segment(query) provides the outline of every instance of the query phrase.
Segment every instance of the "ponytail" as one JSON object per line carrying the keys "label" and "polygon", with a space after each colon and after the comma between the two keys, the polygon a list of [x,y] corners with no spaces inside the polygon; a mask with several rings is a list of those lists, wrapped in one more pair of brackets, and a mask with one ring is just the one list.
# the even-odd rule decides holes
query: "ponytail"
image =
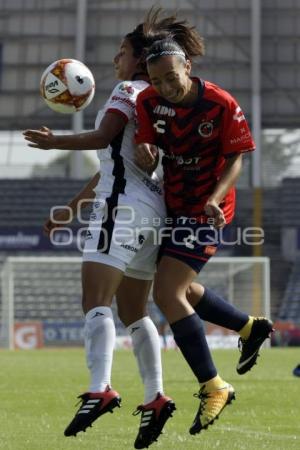
{"label": "ponytail", "polygon": [[144,21],[143,30],[144,36],[151,42],[162,40],[175,41],[185,54],[186,58],[191,59],[198,56],[203,56],[205,52],[205,48],[203,38],[199,35],[194,26],[190,26],[186,20],[178,21],[175,14],[171,16],[160,18],[162,14],[162,8],[151,8]]}

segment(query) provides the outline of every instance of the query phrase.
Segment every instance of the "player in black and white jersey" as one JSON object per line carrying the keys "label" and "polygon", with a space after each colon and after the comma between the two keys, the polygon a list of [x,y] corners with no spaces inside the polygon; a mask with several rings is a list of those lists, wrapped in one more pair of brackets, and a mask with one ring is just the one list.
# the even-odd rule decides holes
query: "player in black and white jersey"
{"label": "player in black and white jersey", "polygon": [[[141,25],[125,37],[114,60],[115,71],[118,79],[124,80],[115,87],[104,107],[97,115],[95,132],[56,136],[46,126],[39,130],[27,130],[23,134],[31,147],[46,149],[60,149],[75,150],[96,149],[100,160],[101,178],[98,173],[79,196],[70,205],[74,211],[82,199],[89,200],[95,196],[94,207],[87,233],[83,256],[82,273],[83,295],[83,310],[85,314],[85,340],[87,363],[91,377],[88,391],[80,396],[82,403],[74,418],[64,432],[68,437],[86,429],[101,415],[120,405],[120,395],[111,388],[111,370],[115,340],[115,328],[111,308],[113,296],[117,294],[120,318],[125,323],[132,338],[134,350],[145,387],[144,404],[137,409],[142,412],[142,422],[135,444],[135,448],[145,448],[156,440],[175,407],[173,401],[163,393],[159,337],[155,326],[146,313],[146,303],[155,269],[158,247],[155,243],[153,230],[163,225],[157,218],[164,218],[165,210],[162,189],[152,176],[141,170],[134,163],[133,141],[135,128],[134,118],[136,97],[147,85],[147,74],[142,59],[143,50],[147,43]],[[50,231],[56,224],[50,221],[46,225],[46,232]]]}

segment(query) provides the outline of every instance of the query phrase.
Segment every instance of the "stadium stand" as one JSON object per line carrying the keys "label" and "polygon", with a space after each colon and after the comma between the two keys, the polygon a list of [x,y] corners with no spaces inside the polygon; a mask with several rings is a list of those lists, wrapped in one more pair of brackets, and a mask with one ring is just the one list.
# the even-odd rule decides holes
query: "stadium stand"
{"label": "stadium stand", "polygon": [[300,182],[300,178],[285,178],[282,182],[280,189],[280,208],[282,216],[280,219],[281,225],[283,227],[299,227],[300,219],[300,206],[299,202]]}
{"label": "stadium stand", "polygon": [[45,220],[49,215],[50,208],[55,205],[64,205],[84,186],[85,181],[81,180],[57,178],[35,178],[31,179],[0,179],[0,227],[29,226],[41,226]]}
{"label": "stadium stand", "polygon": [[300,258],[297,258],[293,265],[288,281],[283,300],[280,308],[279,315],[279,319],[284,320],[290,320],[299,323],[300,317]]}
{"label": "stadium stand", "polygon": [[[85,184],[85,180],[80,180],[57,178],[37,178],[33,179],[0,179],[0,229],[12,229],[19,226],[40,229],[48,216],[50,208],[55,205],[65,205]],[[286,281],[292,266],[291,262],[284,261],[280,255],[280,237],[282,226],[293,224],[294,217],[300,214],[300,208],[294,210],[297,203],[293,198],[300,184],[300,180],[288,179],[283,182],[282,187],[264,189],[263,225],[265,232],[264,256],[269,256],[271,260],[271,296],[272,316],[276,318],[283,298],[291,298],[284,293],[286,286]],[[16,295],[16,309],[17,319],[22,317],[42,319],[43,313],[43,302],[47,301],[52,304],[49,320],[66,317],[67,312],[63,308],[63,295],[72,296],[71,303],[74,307],[74,317],[81,318],[80,299],[80,271],[79,266],[72,270],[67,270],[61,276],[55,289],[47,284],[47,276],[37,267],[33,274],[25,272],[17,276]],[[252,212],[252,197],[247,189],[238,189],[238,205],[235,226],[243,227],[252,226],[249,222]],[[231,255],[250,255],[249,250],[244,246],[235,246]],[[30,312],[30,306],[33,302],[41,304],[39,318],[37,310]],[[73,249],[60,251],[60,255],[80,254]],[[13,255],[36,255],[36,253],[25,251],[14,251]],[[2,252],[0,266],[7,254],[11,256],[11,252]],[[278,204],[280,205],[282,213],[278,219]],[[83,218],[88,219],[89,212],[88,207]],[[69,287],[67,295],[64,288],[67,284]],[[42,252],[38,253],[43,255],[48,253]],[[54,255],[53,250],[49,254]]]}

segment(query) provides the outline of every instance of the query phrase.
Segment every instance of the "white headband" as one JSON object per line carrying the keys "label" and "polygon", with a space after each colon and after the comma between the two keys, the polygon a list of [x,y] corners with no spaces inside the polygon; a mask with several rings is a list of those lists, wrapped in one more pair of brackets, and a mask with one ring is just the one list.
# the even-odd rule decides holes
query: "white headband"
{"label": "white headband", "polygon": [[181,56],[185,58],[185,54],[183,51],[179,50],[166,50],[156,53],[152,53],[146,57],[146,62],[155,57],[157,57],[167,55],[176,55]]}

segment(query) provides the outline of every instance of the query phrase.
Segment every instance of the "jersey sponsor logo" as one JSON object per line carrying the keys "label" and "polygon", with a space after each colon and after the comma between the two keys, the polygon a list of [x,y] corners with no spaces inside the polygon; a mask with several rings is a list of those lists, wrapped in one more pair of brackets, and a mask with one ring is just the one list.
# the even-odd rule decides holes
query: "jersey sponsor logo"
{"label": "jersey sponsor logo", "polygon": [[132,252],[137,253],[138,251],[139,250],[135,247],[130,245],[125,244],[121,244],[121,247]]}
{"label": "jersey sponsor logo", "polygon": [[119,91],[123,94],[127,96],[130,96],[134,94],[134,89],[130,84],[126,83],[121,83],[118,88]]}
{"label": "jersey sponsor logo", "polygon": [[230,144],[237,144],[244,143],[248,141],[251,142],[251,136],[250,132],[246,132],[248,133],[241,135],[243,136],[237,136],[230,139]]}
{"label": "jersey sponsor logo", "polygon": [[237,106],[235,112],[234,116],[233,114],[233,119],[239,122],[239,123],[245,120],[245,117],[240,106]]}
{"label": "jersey sponsor logo", "polygon": [[199,134],[203,137],[206,138],[210,137],[212,135],[213,131],[213,123],[211,122],[203,122],[199,125],[198,130]]}
{"label": "jersey sponsor logo", "polygon": [[155,129],[157,133],[164,134],[166,132],[165,128],[162,128],[166,125],[166,121],[162,120],[157,120],[157,121],[153,126]]}
{"label": "jersey sponsor logo", "polygon": [[182,156],[177,156],[172,153],[169,155],[165,155],[165,158],[172,160],[174,160],[178,166],[189,165],[197,165],[201,159],[201,157],[199,156],[189,158],[185,158]]}
{"label": "jersey sponsor logo", "polygon": [[113,101],[111,102],[120,102],[125,104],[133,108],[135,108],[135,104],[129,99],[127,98],[121,97],[114,95],[111,100]]}
{"label": "jersey sponsor logo", "polygon": [[156,184],[152,182],[148,178],[144,177],[142,180],[142,182],[151,190],[149,191],[155,192],[160,195],[162,195],[162,191],[160,187]]}
{"label": "jersey sponsor logo", "polygon": [[170,117],[174,117],[176,114],[175,110],[172,108],[162,105],[157,105],[153,111],[155,113],[161,115],[166,115]]}

